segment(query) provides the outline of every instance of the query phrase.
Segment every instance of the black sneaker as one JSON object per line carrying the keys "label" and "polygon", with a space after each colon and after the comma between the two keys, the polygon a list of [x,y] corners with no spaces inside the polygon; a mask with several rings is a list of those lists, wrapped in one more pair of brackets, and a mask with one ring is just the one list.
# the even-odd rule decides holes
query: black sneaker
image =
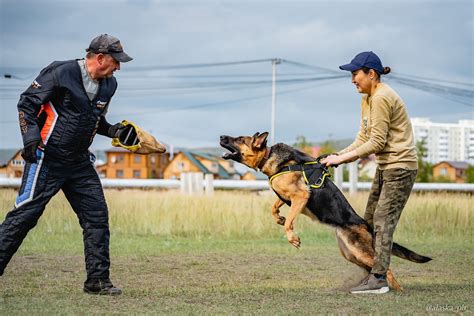
{"label": "black sneaker", "polygon": [[388,284],[386,279],[384,278],[381,279],[374,276],[373,274],[369,274],[364,280],[362,280],[361,284],[351,289],[350,292],[354,294],[360,294],[364,293],[375,294],[381,294],[389,292],[389,289]]}
{"label": "black sneaker", "polygon": [[113,296],[116,295],[120,295],[122,294],[122,290],[120,288],[114,287],[110,279],[94,279],[90,278],[92,279],[87,279],[84,284],[84,288],[83,289],[85,293],[99,295],[109,295]]}

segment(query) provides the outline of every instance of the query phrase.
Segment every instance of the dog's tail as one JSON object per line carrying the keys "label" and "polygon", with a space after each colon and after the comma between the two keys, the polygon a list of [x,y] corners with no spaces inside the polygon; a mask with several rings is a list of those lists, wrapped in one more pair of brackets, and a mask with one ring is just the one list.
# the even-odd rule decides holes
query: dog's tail
{"label": "dog's tail", "polygon": [[428,262],[432,260],[432,258],[418,254],[396,243],[393,243],[391,254],[395,256],[414,262],[419,263],[424,263]]}

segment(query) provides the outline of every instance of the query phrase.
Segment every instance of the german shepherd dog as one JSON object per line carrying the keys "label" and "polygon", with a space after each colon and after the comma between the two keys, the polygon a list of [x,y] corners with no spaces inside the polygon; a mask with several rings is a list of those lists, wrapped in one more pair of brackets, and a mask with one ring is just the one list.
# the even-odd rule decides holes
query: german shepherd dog
{"label": "german shepherd dog", "polygon": [[[294,221],[299,214],[307,215],[312,219],[334,227],[339,248],[344,258],[370,272],[374,262],[374,232],[368,223],[355,212],[342,193],[330,179],[325,179],[323,185],[316,189],[309,187],[305,181],[302,170],[282,173],[270,181],[270,186],[278,196],[272,208],[272,215],[277,224],[284,226],[289,243],[298,249],[301,244],[300,239],[294,232]],[[270,148],[266,146],[268,133],[266,132],[261,134],[257,133],[252,136],[233,137],[224,135],[220,137],[220,145],[231,152],[223,154],[223,159],[230,159],[262,172],[270,178],[279,173],[281,169],[289,165],[297,165],[315,161],[315,158],[282,143],[276,144]],[[427,263],[431,258],[420,255],[394,242],[391,254],[416,263]],[[387,275],[387,280],[391,288],[397,291],[403,291],[389,268]],[[290,206],[287,218],[280,216],[280,208],[284,203]]]}

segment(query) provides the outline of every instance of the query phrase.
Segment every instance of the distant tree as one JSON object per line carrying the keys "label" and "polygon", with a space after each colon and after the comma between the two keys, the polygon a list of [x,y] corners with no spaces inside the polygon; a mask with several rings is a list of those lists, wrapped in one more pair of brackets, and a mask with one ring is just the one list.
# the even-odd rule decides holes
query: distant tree
{"label": "distant tree", "polygon": [[333,153],[337,151],[335,148],[334,142],[331,140],[325,140],[321,145],[320,155],[321,154],[328,154]]}
{"label": "distant tree", "polygon": [[296,143],[292,144],[294,145],[292,146],[303,150],[312,145],[311,143],[307,141],[306,137],[302,135],[298,135],[296,138]]}
{"label": "distant tree", "polygon": [[417,151],[418,155],[418,172],[416,181],[419,182],[431,182],[432,180],[432,174],[433,168],[432,164],[427,161],[427,155],[428,151],[426,145],[426,140],[424,137],[421,141],[417,141],[416,146]]}
{"label": "distant tree", "polygon": [[473,165],[469,165],[469,166],[466,170],[466,182],[469,183],[474,183],[474,167]]}

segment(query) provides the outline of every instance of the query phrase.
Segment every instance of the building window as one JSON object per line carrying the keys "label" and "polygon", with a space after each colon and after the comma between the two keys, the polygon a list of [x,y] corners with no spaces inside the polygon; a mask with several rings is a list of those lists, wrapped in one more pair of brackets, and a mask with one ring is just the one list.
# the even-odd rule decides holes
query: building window
{"label": "building window", "polygon": [[25,164],[25,161],[23,160],[18,160],[14,159],[16,160],[12,160],[12,165],[15,166],[20,166]]}
{"label": "building window", "polygon": [[133,170],[133,178],[140,178],[141,176],[141,174],[140,170]]}
{"label": "building window", "polygon": [[185,164],[182,162],[178,162],[177,165],[177,169],[180,171],[184,170],[184,168]]}
{"label": "building window", "polygon": [[446,176],[447,174],[447,168],[440,168],[439,174],[441,175],[439,176]]}
{"label": "building window", "polygon": [[155,155],[151,155],[150,158],[150,160],[151,164],[155,164],[156,162],[156,156]]}
{"label": "building window", "polygon": [[123,162],[124,160],[125,159],[123,154],[119,154],[113,157],[116,159],[112,159],[113,163],[117,164]]}
{"label": "building window", "polygon": [[134,161],[136,164],[140,164],[141,162],[141,156],[137,155],[134,155]]}
{"label": "building window", "polygon": [[116,178],[122,178],[124,177],[124,173],[123,170],[119,169],[117,170],[116,171]]}

